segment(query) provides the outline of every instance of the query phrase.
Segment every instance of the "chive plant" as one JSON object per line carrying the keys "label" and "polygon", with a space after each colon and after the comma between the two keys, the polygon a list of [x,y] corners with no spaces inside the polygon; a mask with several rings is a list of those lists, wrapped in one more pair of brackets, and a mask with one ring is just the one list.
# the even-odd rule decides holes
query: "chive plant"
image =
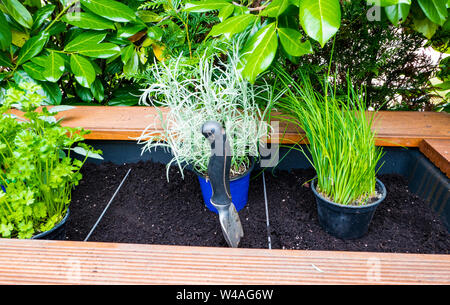
{"label": "chive plant", "polygon": [[354,89],[348,76],[348,91],[346,97],[336,96],[336,87],[331,84],[328,75],[324,79],[322,93],[313,87],[310,77],[304,74],[300,75],[300,83],[296,83],[286,72],[279,70],[283,82],[287,89],[287,97],[280,102],[280,107],[289,113],[293,117],[287,121],[297,124],[304,130],[309,143],[308,148],[310,157],[302,150],[318,174],[316,188],[324,197],[334,202],[345,205],[363,205],[376,195],[376,181],[377,165],[383,154],[382,149],[375,146],[375,134],[372,130],[375,112],[367,112],[363,91]]}
{"label": "chive plant", "polygon": [[[236,51],[229,54],[227,62],[222,61],[216,56],[200,58],[197,64],[189,63],[181,56],[173,60],[155,64],[147,72],[149,87],[145,89],[140,99],[141,103],[147,105],[168,107],[168,112],[164,113],[158,108],[160,119],[149,124],[138,139],[138,143],[144,144],[142,152],[160,147],[171,152],[173,157],[167,166],[167,177],[169,181],[169,168],[173,163],[177,164],[183,177],[183,171],[187,165],[191,165],[198,173],[206,175],[211,149],[209,143],[200,132],[203,123],[211,120],[219,122],[226,130],[227,138],[230,143],[232,156],[230,176],[234,176],[244,173],[250,166],[252,156],[257,158],[260,139],[269,132],[270,126],[263,120],[273,100],[271,87],[267,84],[253,85],[242,78],[238,69],[239,58]],[[264,109],[259,107],[260,103],[267,105]],[[162,132],[155,127],[159,124],[162,128]]]}

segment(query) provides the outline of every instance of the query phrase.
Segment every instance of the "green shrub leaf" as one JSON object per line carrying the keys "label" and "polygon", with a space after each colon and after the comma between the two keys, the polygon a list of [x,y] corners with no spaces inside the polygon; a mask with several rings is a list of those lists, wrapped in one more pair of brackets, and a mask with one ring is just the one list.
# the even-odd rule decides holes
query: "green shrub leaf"
{"label": "green shrub leaf", "polygon": [[117,35],[118,37],[123,38],[128,38],[132,36],[146,28],[146,26],[142,24],[132,24],[123,26],[118,30]]}
{"label": "green shrub leaf", "polygon": [[278,40],[276,30],[276,23],[270,23],[258,31],[245,45],[243,51],[242,61],[245,65],[242,70],[242,75],[252,83],[254,83],[258,74],[266,70],[272,62],[276,53],[278,45]]}
{"label": "green shrub leaf", "polygon": [[151,11],[146,10],[144,11],[138,11],[137,14],[138,16],[143,22],[148,23],[159,22],[163,17]]}
{"label": "green shrub leaf", "polygon": [[96,78],[96,74],[94,68],[89,60],[81,56],[74,54],[72,54],[70,58],[70,65],[72,72],[75,76],[75,78],[80,85],[84,87],[89,88]]}
{"label": "green shrub leaf", "polygon": [[431,38],[435,33],[439,26],[439,25],[433,22],[427,18],[422,18],[414,17],[413,20],[413,28],[418,32],[423,34],[426,38],[431,39]]}
{"label": "green shrub leaf", "polygon": [[[379,5],[381,7],[385,7],[395,5],[402,1],[403,0],[379,0],[379,2],[375,0],[372,0],[372,2],[371,4],[375,5]],[[370,3],[370,0],[367,2]]]}
{"label": "green shrub leaf", "polygon": [[312,47],[310,41],[302,42],[302,36],[300,32],[294,29],[288,28],[279,28],[278,33],[281,43],[283,47],[287,53],[293,56],[300,56],[313,53]]}
{"label": "green shrub leaf", "polygon": [[41,81],[37,81],[37,82],[42,88],[43,92],[49,105],[60,105],[62,100],[62,94],[60,89],[57,83],[47,82]]}
{"label": "green shrub leaf", "polygon": [[127,62],[124,64],[123,71],[126,74],[133,74],[137,72],[138,72],[139,62],[139,56],[135,50],[134,47],[131,54],[129,54],[129,58]]}
{"label": "green shrub leaf", "polygon": [[2,52],[0,50],[0,66],[7,67],[12,67],[11,61],[8,55],[6,54],[8,53]]}
{"label": "green shrub leaf", "polygon": [[433,22],[442,26],[445,22],[448,16],[446,5],[445,1],[439,0],[418,0],[418,3],[425,15]]}
{"label": "green shrub leaf", "polygon": [[207,12],[217,10],[219,10],[224,7],[229,5],[230,3],[227,1],[221,0],[217,1],[211,0],[207,0],[203,1],[193,1],[186,4],[184,8],[184,11],[189,12]]}
{"label": "green shrub leaf", "polygon": [[135,49],[134,45],[130,45],[122,49],[121,54],[121,59],[124,65],[125,64],[126,64],[131,57],[135,51]]}
{"label": "green shrub leaf", "polygon": [[15,21],[24,27],[30,30],[33,24],[33,19],[31,15],[25,7],[17,0],[2,0],[3,3],[5,8],[10,16],[14,18]]}
{"label": "green shrub leaf", "polygon": [[256,21],[259,18],[255,15],[247,14],[245,15],[240,15],[232,17],[218,24],[214,25],[210,32],[209,32],[208,36],[218,36],[223,34],[227,39],[231,38],[234,34],[239,33],[245,30],[251,23]]}
{"label": "green shrub leaf", "polygon": [[48,40],[49,36],[49,34],[45,32],[41,32],[36,36],[32,37],[28,40],[27,41],[20,50],[16,63],[18,65],[19,65],[27,61],[41,52],[43,48],[46,44]]}
{"label": "green shrub leaf", "polygon": [[301,0],[299,8],[299,14],[300,22],[304,30],[310,37],[319,42],[322,48],[328,40],[336,33],[340,26],[341,17],[341,13],[339,0]]}
{"label": "green shrub leaf", "polygon": [[3,13],[0,10],[0,49],[4,51],[6,51],[9,46],[11,45],[12,41],[12,36],[10,27]]}
{"label": "green shrub leaf", "polygon": [[153,26],[148,28],[147,34],[149,38],[155,41],[161,41],[162,37],[164,33],[162,29],[161,28],[156,26]]}
{"label": "green shrub leaf", "polygon": [[44,81],[46,80],[42,72],[43,72],[43,68],[39,65],[31,61],[28,62],[22,65],[22,67],[29,76],[36,80]]}
{"label": "green shrub leaf", "polygon": [[43,75],[47,81],[53,82],[57,82],[60,79],[64,72],[65,68],[65,62],[62,56],[55,52],[50,52],[50,53],[46,59],[45,70],[43,71]]}
{"label": "green shrub leaf", "polygon": [[106,36],[106,33],[99,33],[95,31],[86,31],[77,36],[72,40],[65,46],[64,51],[69,52],[77,51],[78,49],[79,48],[84,46],[85,45],[93,44],[97,44],[103,41]]}
{"label": "green shrub leaf", "polygon": [[95,14],[107,19],[117,22],[129,22],[136,21],[136,16],[135,12],[126,5],[121,3],[117,1],[109,0],[80,0],[81,4]]}
{"label": "green shrub leaf", "polygon": [[230,4],[223,6],[219,11],[218,17],[221,22],[222,22],[226,19],[233,14],[235,6],[233,4]]}
{"label": "green shrub leaf", "polygon": [[289,0],[273,0],[261,13],[262,16],[275,17],[277,17],[281,15],[286,9],[289,5],[291,1]]}
{"label": "green shrub leaf", "polygon": [[392,24],[397,25],[400,21],[400,23],[406,20],[410,10],[411,0],[402,0],[397,4],[385,7],[385,11],[388,18],[391,22]]}
{"label": "green shrub leaf", "polygon": [[72,25],[83,29],[102,30],[111,29],[115,29],[114,23],[110,20],[101,17],[87,12],[83,12],[81,13],[68,13],[61,19],[65,22]]}
{"label": "green shrub leaf", "polygon": [[91,90],[88,88],[86,88],[77,84],[75,88],[76,93],[77,95],[82,101],[87,102],[91,102],[93,98],[93,96]]}
{"label": "green shrub leaf", "polygon": [[88,44],[84,44],[78,47],[77,53],[78,53],[85,56],[97,58],[108,58],[120,53],[120,47],[112,43],[102,43],[98,44],[94,43],[90,43]]}
{"label": "green shrub leaf", "polygon": [[91,87],[91,91],[94,97],[97,101],[102,102],[104,99],[104,88],[102,83],[100,79],[98,78],[96,78]]}
{"label": "green shrub leaf", "polygon": [[49,5],[47,5],[39,9],[34,15],[34,19],[32,27],[32,30],[34,30],[40,27],[44,22],[47,18],[49,18],[57,6],[51,4]]}

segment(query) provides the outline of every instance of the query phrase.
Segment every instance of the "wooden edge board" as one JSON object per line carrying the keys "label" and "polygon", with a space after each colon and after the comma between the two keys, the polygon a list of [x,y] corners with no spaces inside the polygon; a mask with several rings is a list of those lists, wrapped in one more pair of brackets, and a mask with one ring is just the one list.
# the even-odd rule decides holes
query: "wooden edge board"
{"label": "wooden edge board", "polygon": [[425,139],[420,142],[419,146],[419,150],[434,164],[450,179],[450,139],[446,140],[447,139]]}
{"label": "wooden edge board", "polygon": [[[424,154],[449,177],[448,157],[441,155],[444,150],[433,147],[441,145],[439,141],[450,141],[450,114],[432,112],[380,111],[374,117],[373,128],[376,134],[375,144],[379,146],[398,147],[419,147]],[[163,131],[159,119],[167,115],[169,109],[164,107],[118,106],[114,107],[104,106],[78,106],[72,109],[59,113],[56,117],[62,119],[62,125],[70,127],[80,127],[92,131],[84,137],[89,140],[118,140],[135,141],[149,125],[154,125],[148,130],[158,133]],[[307,144],[308,142],[303,131],[293,124],[280,120],[287,115],[273,111],[271,124],[277,131],[270,137],[261,140],[268,143],[284,145],[295,144]],[[21,112],[13,109],[12,114],[21,116]]]}
{"label": "wooden edge board", "polygon": [[5,284],[177,284],[185,285],[198,284],[278,285],[293,284],[354,284],[358,285],[371,284],[450,284],[450,255],[409,254],[331,251],[281,250],[177,246],[90,242],[33,240],[0,239],[0,283]]}
{"label": "wooden edge board", "polygon": [[[100,140],[132,140],[140,136],[142,132],[148,125],[153,124],[152,131],[162,130],[159,120],[160,115],[164,117],[169,110],[163,107],[119,106],[114,107],[102,106],[78,106],[72,109],[59,113],[56,118],[63,118],[62,125],[70,127],[80,127],[92,131],[85,139]],[[374,122],[374,130],[377,135],[376,144],[382,146],[393,146],[418,147],[422,139],[450,139],[450,114],[431,112],[403,112],[381,111],[376,114]],[[280,121],[279,117],[283,115],[278,112],[273,112],[272,126],[278,126],[278,131],[265,142],[283,144],[306,143],[303,131],[291,124]],[[21,115],[20,111],[12,111],[17,115]]]}

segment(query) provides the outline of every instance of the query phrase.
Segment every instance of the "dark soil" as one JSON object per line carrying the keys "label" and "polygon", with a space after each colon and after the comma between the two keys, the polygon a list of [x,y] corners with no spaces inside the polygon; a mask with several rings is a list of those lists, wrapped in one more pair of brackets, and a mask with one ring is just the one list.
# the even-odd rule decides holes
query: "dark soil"
{"label": "dark soil", "polygon": [[[217,215],[207,209],[203,201],[197,176],[193,172],[185,171],[184,181],[176,167],[172,167],[169,174],[170,182],[167,182],[165,165],[149,162],[118,166],[110,163],[106,163],[100,166],[100,171],[97,166],[89,164],[83,169],[84,183],[79,185],[73,193],[70,209],[71,213],[67,226],[67,237],[71,240],[82,240],[86,237],[107,204],[129,168],[132,168],[129,176],[93,233],[88,239],[91,241],[162,244],[173,245],[208,246],[227,246],[222,233]],[[245,234],[239,246],[250,248],[267,248],[267,234],[262,179],[253,182],[249,197],[249,202],[239,213]],[[121,174],[112,176],[112,172]],[[110,171],[103,169],[110,167]]]}
{"label": "dark soil", "polygon": [[[128,178],[91,236],[88,241],[227,247],[220,228],[218,216],[205,207],[196,175],[186,170],[184,181],[176,168],[171,168],[169,175],[171,182],[167,182],[165,165],[148,162],[141,162],[134,164],[117,165],[110,163],[99,165],[87,164],[82,171],[84,177],[72,195],[71,212],[67,227],[67,240],[83,240],[87,235],[99,217],[130,167],[131,171]],[[308,185],[301,185],[316,175],[313,170],[295,170],[291,172],[278,172],[275,176],[269,173],[265,173],[268,196],[272,248],[287,249],[359,251],[412,253],[449,253],[450,239],[445,227],[437,215],[431,211],[427,203],[408,191],[407,182],[401,175],[383,175],[379,177],[386,187],[388,192],[385,200],[380,204],[371,223],[368,234],[360,239],[348,241],[337,239],[323,231],[318,222],[314,196]],[[244,231],[244,236],[239,247],[250,248],[267,248],[268,244],[262,176],[255,177],[256,171],[251,181],[248,204],[239,213]]]}
{"label": "dark soil", "polygon": [[439,216],[435,214],[424,200],[409,192],[406,179],[399,175],[382,175],[378,178],[386,185],[387,195],[385,199],[378,207],[370,225],[368,233],[360,239],[354,240],[341,240],[330,235],[323,230],[318,221],[315,199],[309,184],[302,185],[315,176],[315,172],[311,170],[296,170],[291,172],[279,172],[275,177],[271,176],[266,182],[269,191],[268,198],[270,204],[269,213],[271,225],[271,235],[274,248],[319,250],[385,252],[412,253],[443,253],[448,254],[450,249],[450,236]]}

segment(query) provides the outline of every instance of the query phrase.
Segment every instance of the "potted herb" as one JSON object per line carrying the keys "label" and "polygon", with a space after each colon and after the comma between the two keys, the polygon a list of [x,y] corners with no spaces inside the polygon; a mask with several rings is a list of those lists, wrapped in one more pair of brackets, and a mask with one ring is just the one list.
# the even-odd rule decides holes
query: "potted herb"
{"label": "potted herb", "polygon": [[[230,189],[234,205],[238,211],[243,208],[247,201],[250,173],[253,168],[255,160],[259,155],[259,139],[268,133],[269,126],[263,119],[272,101],[270,85],[253,85],[242,78],[238,70],[238,55],[228,55],[228,62],[222,62],[217,56],[200,58],[198,63],[192,64],[181,56],[176,59],[155,65],[146,72],[150,84],[141,97],[141,102],[148,105],[168,107],[168,112],[163,114],[160,110],[159,122],[153,122],[148,126],[139,139],[139,143],[144,144],[143,151],[154,149],[160,147],[171,150],[173,157],[167,166],[167,180],[169,167],[176,162],[182,174],[186,166],[190,166],[198,175],[205,203],[210,210],[216,212],[215,208],[210,204],[211,190],[207,175],[208,164],[211,152],[210,144],[201,133],[202,124],[208,121],[216,121],[224,127],[231,149]],[[263,102],[268,105],[265,109],[261,110],[257,102]],[[163,129],[162,135],[156,126],[158,123]]]}
{"label": "potted herb", "polygon": [[310,156],[303,151],[316,171],[317,176],[313,180],[311,186],[316,198],[319,221],[323,228],[332,235],[344,239],[359,238],[366,233],[376,208],[384,199],[386,195],[386,190],[382,182],[376,179],[377,165],[383,154],[382,149],[375,146],[375,135],[372,130],[374,111],[370,115],[366,110],[362,91],[352,89],[352,83],[348,81],[349,92],[345,97],[336,96],[336,87],[331,86],[328,75],[320,92],[314,88],[308,76],[301,74],[300,83],[296,83],[285,72],[281,71],[289,96],[280,103],[281,107],[292,116],[291,123],[298,124],[305,132],[309,143],[308,148]]}
{"label": "potted herb", "polygon": [[[69,214],[69,206],[72,188],[77,185],[82,176],[79,171],[88,157],[100,158],[99,152],[80,142],[84,140],[83,136],[89,132],[77,128],[61,127],[55,116],[58,110],[65,110],[66,106],[55,106],[49,110],[45,107],[37,111],[43,100],[42,96],[38,93],[41,89],[37,85],[29,83],[20,83],[20,89],[12,88],[8,90],[0,108],[0,185],[0,236],[7,238],[41,238],[50,239],[62,238],[64,233],[64,225]],[[23,119],[9,113],[13,107],[24,112]],[[85,155],[83,160],[74,159],[70,156],[72,151]]]}

